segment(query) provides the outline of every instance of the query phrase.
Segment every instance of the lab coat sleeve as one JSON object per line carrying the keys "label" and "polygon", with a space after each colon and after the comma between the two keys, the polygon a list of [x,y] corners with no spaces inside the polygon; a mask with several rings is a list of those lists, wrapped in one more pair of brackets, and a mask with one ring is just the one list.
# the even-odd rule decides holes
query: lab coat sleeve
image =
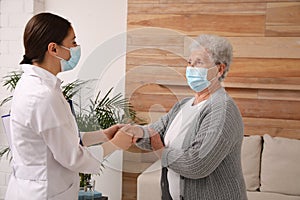
{"label": "lab coat sleeve", "polygon": [[100,172],[100,167],[103,160],[103,149],[101,145],[88,147],[81,146],[79,143],[79,138],[74,132],[74,128],[71,123],[66,123],[58,127],[47,130],[42,133],[42,135],[48,148],[53,155],[54,159],[58,162],[63,166],[71,170],[76,172],[89,173],[94,173],[96,174]]}
{"label": "lab coat sleeve", "polygon": [[95,147],[92,154],[87,147],[81,146],[79,141],[78,130],[76,122],[69,105],[61,94],[54,91],[43,93],[44,98],[40,99],[36,104],[36,111],[33,115],[32,120],[32,124],[35,131],[42,136],[49,150],[52,154],[54,159],[63,166],[75,172],[90,173],[99,173],[100,171],[101,162],[103,162],[103,150],[101,146]]}

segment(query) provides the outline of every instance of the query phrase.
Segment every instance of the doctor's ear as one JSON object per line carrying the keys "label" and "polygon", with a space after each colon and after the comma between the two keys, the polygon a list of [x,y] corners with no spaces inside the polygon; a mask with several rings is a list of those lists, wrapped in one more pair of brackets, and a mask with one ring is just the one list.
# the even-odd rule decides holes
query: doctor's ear
{"label": "doctor's ear", "polygon": [[48,44],[48,49],[46,50],[50,53],[48,54],[55,56],[57,53],[57,44],[53,42],[52,42]]}

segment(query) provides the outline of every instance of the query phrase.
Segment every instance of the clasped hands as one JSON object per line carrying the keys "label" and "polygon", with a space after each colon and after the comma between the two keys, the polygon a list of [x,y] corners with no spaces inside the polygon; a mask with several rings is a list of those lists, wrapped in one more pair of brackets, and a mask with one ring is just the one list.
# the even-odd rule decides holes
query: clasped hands
{"label": "clasped hands", "polygon": [[143,137],[143,131],[140,127],[132,125],[126,124],[117,124],[119,125],[114,125],[109,128],[104,130],[104,133],[110,142],[114,145],[119,149],[125,150],[129,149],[130,146],[135,143],[138,139]]}
{"label": "clasped hands", "polygon": [[[114,125],[109,128],[104,130],[104,133],[109,141],[119,149],[125,150],[129,149],[131,145],[136,143],[139,138],[143,138],[144,134],[143,130],[141,127],[134,125],[124,124],[120,124],[118,125]],[[152,150],[156,151],[161,150],[165,147],[161,139],[159,134],[152,129],[148,128],[150,135],[150,141],[152,148]]]}

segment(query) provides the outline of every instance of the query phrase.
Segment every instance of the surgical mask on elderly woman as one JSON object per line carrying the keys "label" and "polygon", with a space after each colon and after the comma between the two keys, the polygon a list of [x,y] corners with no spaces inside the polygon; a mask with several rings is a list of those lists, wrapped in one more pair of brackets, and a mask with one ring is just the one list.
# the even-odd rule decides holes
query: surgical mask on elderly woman
{"label": "surgical mask on elderly woman", "polygon": [[208,70],[212,68],[206,69],[208,68],[200,68],[188,66],[186,70],[186,74],[187,82],[191,89],[195,91],[196,92],[200,92],[207,88],[211,83],[211,81],[207,80],[207,78]]}

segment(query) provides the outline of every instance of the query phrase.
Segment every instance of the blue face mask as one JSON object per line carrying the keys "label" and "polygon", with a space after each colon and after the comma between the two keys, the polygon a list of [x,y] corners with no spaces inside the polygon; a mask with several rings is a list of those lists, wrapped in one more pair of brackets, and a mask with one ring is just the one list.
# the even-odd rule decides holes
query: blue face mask
{"label": "blue face mask", "polygon": [[186,70],[186,74],[187,82],[191,89],[195,91],[196,92],[200,92],[204,90],[206,88],[211,84],[211,82],[207,80],[207,76],[208,70],[207,68],[200,68],[192,67],[188,66]]}
{"label": "blue face mask", "polygon": [[60,46],[70,51],[70,56],[71,56],[69,60],[68,61],[63,59],[64,58],[58,57],[58,58],[62,60],[60,60],[61,66],[61,72],[66,71],[73,70],[78,63],[81,55],[81,49],[79,45],[78,46],[69,48],[62,46]]}

